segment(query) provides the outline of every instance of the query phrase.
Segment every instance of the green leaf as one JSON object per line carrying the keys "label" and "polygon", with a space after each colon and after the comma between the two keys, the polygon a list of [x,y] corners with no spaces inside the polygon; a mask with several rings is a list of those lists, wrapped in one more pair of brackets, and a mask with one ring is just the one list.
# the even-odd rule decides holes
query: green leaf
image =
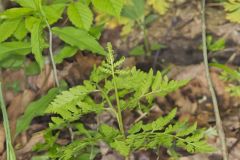
{"label": "green leaf", "polygon": [[51,30],[53,30],[53,33],[60,37],[63,41],[71,45],[72,46],[78,47],[81,50],[89,50],[95,53],[102,55],[106,55],[106,53],[104,49],[102,47],[96,40],[93,36],[89,35],[85,30],[78,29],[73,27],[67,27],[61,28],[55,27]]}
{"label": "green leaf", "polygon": [[15,41],[11,42],[0,43],[0,60],[1,60],[11,55],[26,55],[30,53],[31,51],[31,44],[27,42],[16,42],[18,41],[14,42]]}
{"label": "green leaf", "polygon": [[37,20],[37,18],[35,22],[32,26],[31,31],[31,39],[32,53],[33,53],[38,64],[41,69],[43,68],[44,64],[44,59],[42,55],[43,47],[43,40],[42,36],[43,28],[41,22],[41,20]]}
{"label": "green leaf", "polygon": [[14,36],[17,40],[21,40],[26,37],[26,36],[28,32],[27,28],[26,30],[24,19],[23,21],[22,19],[18,26],[16,30],[13,35],[14,35]]}
{"label": "green leaf", "polygon": [[92,24],[93,19],[93,15],[91,11],[88,6],[89,5],[84,4],[81,2],[74,2],[70,4],[67,11],[68,16],[70,20],[76,27],[81,28],[87,30],[89,30]]}
{"label": "green leaf", "polygon": [[56,64],[62,63],[65,58],[67,58],[71,57],[76,54],[78,49],[76,47],[66,46],[58,53],[59,54],[54,55],[54,59]]}
{"label": "green leaf", "polygon": [[163,48],[166,48],[166,46],[162,44],[156,43],[151,43],[150,48],[152,51],[157,51]]}
{"label": "green leaf", "polygon": [[129,18],[133,20],[137,20],[142,18],[144,16],[144,12],[145,0],[132,0],[132,4],[128,5],[125,5],[123,8],[122,12],[122,16]]}
{"label": "green leaf", "polygon": [[0,13],[0,18],[7,19],[11,19],[20,18],[24,16],[30,15],[34,10],[30,8],[10,8],[10,9],[3,11],[5,12]]}
{"label": "green leaf", "polygon": [[47,95],[46,95],[42,97],[38,100],[31,103],[27,108],[23,116],[19,118],[17,122],[16,133],[17,135],[22,132],[26,130],[30,124],[33,118],[37,116],[43,115],[44,112],[47,107],[50,103],[56,96],[59,92],[59,90],[58,88],[54,88],[48,91]]}
{"label": "green leaf", "polygon": [[92,2],[95,8],[100,11],[114,16],[119,17],[123,6],[123,2],[125,1],[121,0],[92,0]]}
{"label": "green leaf", "polygon": [[144,46],[143,45],[139,45],[130,50],[129,54],[134,56],[138,56],[146,54],[145,53]]}
{"label": "green leaf", "polygon": [[9,38],[15,31],[17,28],[21,20],[22,19],[9,19],[11,20],[6,20],[1,24],[0,25],[0,31],[1,35],[0,38],[0,42],[2,42]]}
{"label": "green leaf", "polygon": [[193,123],[195,124],[187,128],[182,129],[182,130],[177,132],[176,136],[181,137],[186,136],[193,133],[197,130],[197,123]]}
{"label": "green leaf", "polygon": [[138,132],[142,129],[143,123],[142,125],[142,121],[141,121],[137,123],[132,126],[128,131],[129,134],[133,134]]}
{"label": "green leaf", "polygon": [[113,148],[117,151],[122,155],[126,157],[128,156],[130,152],[130,148],[125,142],[116,140],[114,142],[110,144],[112,148]]}
{"label": "green leaf", "polygon": [[61,3],[57,3],[59,4],[46,5],[42,6],[42,8],[48,21],[48,22],[50,25],[58,21],[61,17],[61,16],[63,13],[65,6],[65,4]]}
{"label": "green leaf", "polygon": [[101,125],[99,131],[101,135],[102,133],[103,138],[107,141],[112,141],[116,136],[120,134],[118,130],[108,125],[104,124]]}
{"label": "green leaf", "polygon": [[16,2],[23,7],[31,8],[36,9],[35,5],[34,0],[12,0]]}

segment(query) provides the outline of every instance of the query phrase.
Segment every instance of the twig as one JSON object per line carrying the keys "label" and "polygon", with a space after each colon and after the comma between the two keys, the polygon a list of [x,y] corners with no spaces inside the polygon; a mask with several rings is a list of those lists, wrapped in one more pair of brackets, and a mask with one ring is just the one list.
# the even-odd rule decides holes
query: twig
{"label": "twig", "polygon": [[5,104],[4,101],[2,90],[1,83],[0,81],[0,103],[3,117],[4,131],[5,129],[6,140],[7,156],[7,160],[16,160],[16,158],[13,146],[12,147],[11,134],[9,124],[8,117]]}
{"label": "twig", "polygon": [[206,38],[206,32],[205,15],[205,0],[202,0],[201,16],[202,32],[202,37],[203,55],[205,68],[206,76],[211,94],[214,110],[214,112],[216,120],[216,124],[218,131],[219,136],[221,144],[222,151],[223,157],[224,160],[228,160],[228,153],[226,144],[225,139],[225,134],[223,128],[221,119],[219,111],[218,104],[212,81],[209,70],[208,61],[207,49]]}

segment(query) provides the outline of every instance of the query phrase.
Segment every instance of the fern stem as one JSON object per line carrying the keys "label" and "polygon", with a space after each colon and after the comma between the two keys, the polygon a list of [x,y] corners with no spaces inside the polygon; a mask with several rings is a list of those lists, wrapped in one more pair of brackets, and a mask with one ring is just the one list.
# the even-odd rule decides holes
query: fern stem
{"label": "fern stem", "polygon": [[123,123],[122,114],[120,104],[119,96],[117,86],[115,79],[114,63],[113,59],[111,59],[111,64],[112,68],[111,66],[112,72],[112,80],[114,85],[114,89],[117,105],[117,112],[118,116],[117,116],[119,128],[123,136],[125,137],[125,135]]}
{"label": "fern stem", "polygon": [[11,138],[11,134],[10,130],[8,117],[5,104],[4,101],[2,90],[2,86],[0,81],[0,98],[1,104],[0,102],[3,117],[4,131],[5,129],[6,140],[7,156],[7,160],[16,160],[16,158],[13,146],[12,145]]}
{"label": "fern stem", "polygon": [[214,112],[216,120],[216,125],[217,127],[222,149],[223,157],[224,160],[228,160],[228,155],[227,148],[225,140],[225,135],[224,130],[222,125],[222,121],[220,115],[218,104],[215,91],[214,89],[212,80],[210,75],[208,63],[207,47],[206,40],[206,29],[205,12],[205,4],[206,4],[205,0],[202,0],[201,16],[202,30],[202,39],[203,53],[204,61],[206,76],[211,94],[214,110]]}

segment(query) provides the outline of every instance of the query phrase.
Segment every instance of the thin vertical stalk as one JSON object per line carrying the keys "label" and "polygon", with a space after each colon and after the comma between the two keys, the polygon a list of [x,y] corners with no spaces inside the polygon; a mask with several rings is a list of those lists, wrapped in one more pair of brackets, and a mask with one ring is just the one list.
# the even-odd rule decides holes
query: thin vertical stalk
{"label": "thin vertical stalk", "polygon": [[206,28],[205,11],[205,0],[202,0],[202,2],[201,7],[202,5],[201,14],[202,32],[202,39],[203,53],[204,61],[206,76],[208,83],[209,89],[211,94],[213,106],[214,108],[214,112],[216,120],[216,124],[220,140],[221,144],[222,151],[223,157],[224,160],[228,160],[228,155],[227,148],[225,140],[225,135],[224,130],[222,125],[222,121],[220,115],[218,104],[215,91],[214,89],[212,80],[210,75],[208,63],[207,47],[206,40]]}
{"label": "thin vertical stalk", "polygon": [[52,40],[53,42],[52,37],[52,33],[51,28],[46,18],[45,17],[45,21],[49,32],[49,52],[52,65],[53,70],[53,74],[55,81],[57,87],[59,87],[59,81],[57,75],[57,71],[56,66],[53,55]]}
{"label": "thin vertical stalk", "polygon": [[150,45],[148,37],[148,33],[146,32],[148,32],[145,27],[146,26],[143,26],[143,30],[144,40],[144,45],[147,53],[145,54],[148,56],[152,55],[151,54],[150,47]]}
{"label": "thin vertical stalk", "polygon": [[47,25],[49,37],[49,50],[50,58],[52,65],[53,70],[53,74],[56,86],[59,87],[59,85],[60,87],[58,78],[57,73],[56,64],[54,60],[53,51],[53,45],[52,41],[53,43],[52,32],[51,27],[43,10],[41,5],[39,5],[40,8],[39,9],[44,20],[46,25]]}
{"label": "thin vertical stalk", "polygon": [[119,97],[117,87],[117,85],[115,81],[115,77],[113,65],[113,61],[112,63],[112,76],[114,87],[115,94],[117,105],[117,109],[118,119],[119,127],[121,132],[124,136],[125,137],[124,127],[123,126],[123,122],[121,110]]}
{"label": "thin vertical stalk", "polygon": [[13,146],[12,145],[11,139],[11,135],[9,123],[8,117],[5,104],[3,96],[1,82],[0,83],[0,101],[2,102],[0,102],[3,118],[3,122],[6,138],[6,144],[7,156],[7,160],[16,160],[16,158]]}

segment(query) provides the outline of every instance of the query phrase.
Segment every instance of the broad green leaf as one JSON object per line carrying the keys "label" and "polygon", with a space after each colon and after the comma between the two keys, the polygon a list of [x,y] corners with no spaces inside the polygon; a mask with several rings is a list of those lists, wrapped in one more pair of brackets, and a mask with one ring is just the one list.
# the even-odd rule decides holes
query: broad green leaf
{"label": "broad green leaf", "polygon": [[144,11],[145,1],[143,0],[133,0],[132,3],[133,4],[125,5],[123,8],[122,12],[122,16],[129,18],[133,20],[135,20],[140,19],[143,15],[144,17]]}
{"label": "broad green leaf", "polygon": [[36,9],[34,2],[34,0],[13,0],[23,7],[32,8],[32,9]]}
{"label": "broad green leaf", "polygon": [[169,7],[169,2],[166,1],[168,0],[147,0],[148,4],[150,5],[161,15],[165,14]]}
{"label": "broad green leaf", "polygon": [[43,68],[44,63],[44,59],[42,55],[43,47],[44,49],[43,45],[43,41],[42,34],[43,29],[42,27],[41,20],[36,20],[34,24],[32,26],[31,31],[30,29],[31,35],[31,39],[32,53],[33,53],[38,64],[41,69]]}
{"label": "broad green leaf", "polygon": [[31,14],[34,10],[30,8],[11,8],[7,10],[6,10],[2,13],[0,13],[0,18],[7,19],[22,18],[20,17],[26,16]]}
{"label": "broad green leaf", "polygon": [[71,57],[76,54],[78,49],[76,47],[66,46],[58,53],[59,54],[54,55],[54,59],[56,64],[62,63],[65,58],[67,58]]}
{"label": "broad green leaf", "polygon": [[0,43],[0,60],[1,60],[11,55],[26,55],[30,53],[31,53],[31,44],[27,42],[6,42],[4,43]]}
{"label": "broad green leaf", "polygon": [[151,51],[157,51],[161,49],[166,48],[166,46],[162,44],[157,43],[155,42],[154,44],[154,42],[150,44],[150,47]]}
{"label": "broad green leaf", "polygon": [[42,12],[42,0],[32,0],[35,6],[36,10]]}
{"label": "broad green leaf", "polygon": [[23,20],[22,19],[18,26],[16,30],[13,35],[14,35],[15,38],[19,40],[21,40],[26,37],[26,36],[28,32],[28,31],[25,26],[25,21]]}
{"label": "broad green leaf", "polygon": [[53,30],[53,33],[60,37],[63,41],[71,45],[72,46],[78,47],[81,50],[88,50],[98,54],[105,55],[106,55],[106,53],[102,46],[98,43],[94,37],[90,35],[84,30],[79,29],[72,27],[67,27],[61,28],[55,27],[51,30]]}
{"label": "broad green leaf", "polygon": [[89,5],[84,4],[81,2],[74,2],[70,4],[67,10],[67,13],[70,20],[76,27],[88,30],[90,29],[93,19],[93,15],[91,11],[88,6]]}
{"label": "broad green leaf", "polygon": [[95,8],[100,11],[114,16],[119,17],[123,6],[123,2],[125,1],[121,0],[92,0],[92,2]]}
{"label": "broad green leaf", "polygon": [[1,32],[0,38],[0,42],[2,42],[9,38],[15,31],[17,28],[21,20],[22,19],[9,19],[11,20],[6,20],[1,24],[0,25],[0,34]]}
{"label": "broad green leaf", "polygon": [[129,54],[135,56],[144,55],[145,53],[144,46],[142,45],[138,45],[140,46],[137,46],[130,50]]}
{"label": "broad green leaf", "polygon": [[42,97],[38,100],[31,103],[27,108],[24,114],[17,122],[16,134],[18,135],[20,133],[26,130],[30,124],[33,118],[37,116],[43,115],[45,110],[50,103],[56,96],[59,92],[59,89],[57,88],[53,88],[46,95]]}
{"label": "broad green leaf", "polygon": [[52,0],[52,4],[65,3],[69,2],[69,0]]}
{"label": "broad green leaf", "polygon": [[56,22],[60,19],[65,7],[65,4],[61,3],[56,4],[48,5],[42,7],[43,10],[47,19],[49,24],[52,24]]}

